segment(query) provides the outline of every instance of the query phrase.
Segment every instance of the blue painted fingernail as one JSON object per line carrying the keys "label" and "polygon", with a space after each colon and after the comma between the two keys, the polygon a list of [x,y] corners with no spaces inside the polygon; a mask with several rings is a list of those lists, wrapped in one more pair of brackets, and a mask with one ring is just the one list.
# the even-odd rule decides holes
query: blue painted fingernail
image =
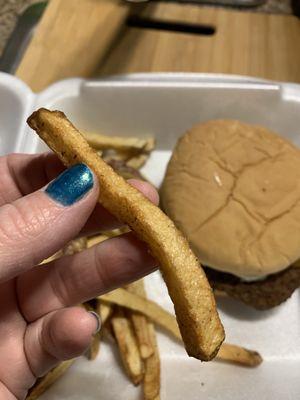
{"label": "blue painted fingernail", "polygon": [[93,175],[90,169],[86,165],[82,164],[78,164],[70,168],[65,171],[60,175],[52,182],[48,186],[45,191],[52,199],[64,206],[69,206],[80,200],[93,186]]}

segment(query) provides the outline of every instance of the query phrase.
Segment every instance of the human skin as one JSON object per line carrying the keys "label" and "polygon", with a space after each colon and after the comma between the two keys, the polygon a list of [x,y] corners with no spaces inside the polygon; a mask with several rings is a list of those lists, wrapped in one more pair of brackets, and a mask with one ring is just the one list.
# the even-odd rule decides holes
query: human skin
{"label": "human skin", "polygon": [[[63,206],[51,198],[44,190],[47,184],[65,169],[53,154],[46,153],[41,155],[30,155],[14,154],[0,158],[0,338],[0,400],[24,399],[29,389],[38,377],[43,375],[62,360],[71,359],[83,353],[88,346],[97,326],[97,319],[85,310],[75,305],[143,276],[155,269],[156,263],[149,253],[146,245],[139,241],[130,233],[108,240],[80,253],[51,262],[41,267],[37,265],[76,237],[121,226],[97,201],[100,188],[95,176],[92,188],[80,200],[69,206]],[[153,202],[158,204],[158,196],[152,185],[136,180],[130,180],[132,184]]]}

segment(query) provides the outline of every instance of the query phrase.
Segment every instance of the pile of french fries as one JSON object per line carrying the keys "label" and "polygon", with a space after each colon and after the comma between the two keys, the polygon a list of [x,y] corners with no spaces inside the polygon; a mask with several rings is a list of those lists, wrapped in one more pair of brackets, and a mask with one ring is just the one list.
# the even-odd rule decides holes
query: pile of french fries
{"label": "pile of french fries", "polygon": [[[119,352],[125,372],[131,382],[136,386],[141,385],[144,400],[158,400],[160,396],[160,358],[156,335],[155,327],[158,326],[176,340],[182,342],[182,340],[175,316],[169,313],[154,302],[147,298],[143,279],[135,282],[94,299],[82,305],[88,310],[93,311],[100,315],[102,323],[101,331],[95,334],[86,356],[92,361],[99,355],[101,342],[106,335],[113,336],[114,340]],[[153,138],[143,139],[114,137],[97,134],[85,133],[85,137],[92,146],[109,162],[116,160],[122,162],[126,167],[138,169],[146,162],[154,146]],[[258,353],[233,344],[223,343],[216,358],[223,361],[250,367],[258,366],[263,360]],[[120,235],[130,230],[126,227],[102,233],[94,237],[76,239],[65,248],[48,259],[44,263],[54,259],[82,251],[112,237]],[[61,363],[46,375],[38,380],[28,395],[27,400],[36,400],[56,381],[68,370],[75,360],[69,360]],[[133,176],[126,168],[118,172],[127,179]]]}
{"label": "pile of french fries", "polygon": [[136,169],[141,168],[146,162],[155,145],[155,140],[151,137],[147,138],[125,137],[108,136],[98,133],[84,132],[83,134],[89,145],[99,152],[102,158],[107,162],[113,160],[125,162],[127,166]]}

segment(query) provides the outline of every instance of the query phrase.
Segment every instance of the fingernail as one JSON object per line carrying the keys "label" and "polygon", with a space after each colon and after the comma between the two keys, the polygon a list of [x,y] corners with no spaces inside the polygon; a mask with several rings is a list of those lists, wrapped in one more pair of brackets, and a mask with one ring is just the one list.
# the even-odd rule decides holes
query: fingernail
{"label": "fingernail", "polygon": [[97,323],[96,328],[94,332],[94,334],[98,333],[100,331],[101,327],[102,323],[101,325],[101,320],[99,315],[95,312],[93,311],[89,311],[89,314],[93,315],[93,316],[96,320]]}
{"label": "fingernail", "polygon": [[60,175],[52,182],[48,186],[45,191],[52,199],[64,206],[69,206],[80,200],[93,186],[93,175],[90,169],[84,164],[78,164],[70,168],[65,171]]}

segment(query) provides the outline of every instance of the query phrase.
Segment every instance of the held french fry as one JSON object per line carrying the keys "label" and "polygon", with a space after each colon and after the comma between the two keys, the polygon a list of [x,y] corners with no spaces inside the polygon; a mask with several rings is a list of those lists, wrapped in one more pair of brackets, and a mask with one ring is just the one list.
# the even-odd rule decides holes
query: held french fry
{"label": "held french fry", "polygon": [[[101,296],[101,300],[137,311],[145,315],[156,324],[167,331],[173,336],[180,341],[182,340],[181,335],[176,320],[176,318],[161,307],[156,303],[148,299],[145,299],[137,295],[128,292],[127,290],[120,288]],[[223,343],[216,357],[216,359],[252,367],[258,366],[262,362],[262,358],[259,353],[239,346],[227,343]]]}
{"label": "held french fry", "polygon": [[138,347],[130,322],[126,317],[123,310],[118,307],[115,313],[111,319],[111,323],[112,327],[118,346],[121,358],[126,372],[128,376],[134,385],[139,385],[143,378],[143,366]]}
{"label": "held french fry", "polygon": [[28,119],[28,123],[60,158],[64,164],[68,166],[83,162],[92,169],[100,182],[101,188],[99,202],[108,210],[120,220],[131,227],[140,239],[148,244],[151,252],[158,261],[171,298],[173,302],[179,326],[186,349],[189,355],[202,360],[210,360],[216,355],[224,339],[224,330],[217,312],[214,296],[204,273],[196,257],[190,249],[186,240],[167,216],[108,166],[88,144],[82,135],[67,119],[62,112],[40,109],[32,114]]}

